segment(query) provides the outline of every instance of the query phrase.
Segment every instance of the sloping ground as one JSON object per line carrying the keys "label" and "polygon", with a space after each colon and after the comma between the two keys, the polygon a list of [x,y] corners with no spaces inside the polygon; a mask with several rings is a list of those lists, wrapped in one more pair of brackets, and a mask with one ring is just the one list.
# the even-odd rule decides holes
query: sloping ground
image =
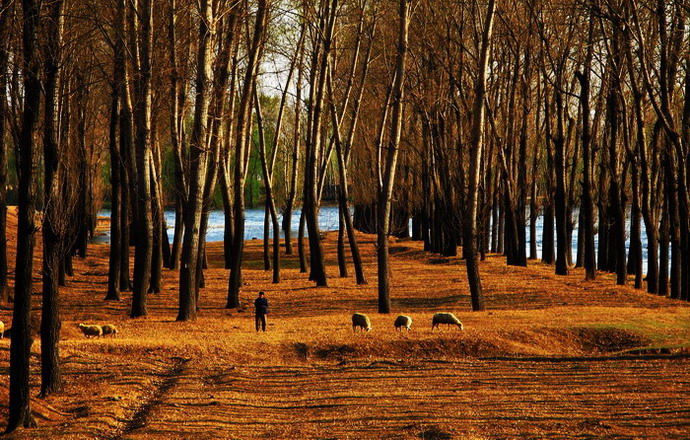
{"label": "sloping ground", "polygon": [[[422,252],[420,243],[402,241],[392,242],[393,316],[377,315],[374,237],[360,236],[369,284],[358,287],[352,278],[329,278],[329,287],[316,289],[299,270],[295,255],[283,259],[282,284],[271,284],[271,274],[262,270],[261,241],[248,241],[242,301],[249,305],[258,290],[265,290],[271,302],[268,333],[255,334],[251,310],[224,310],[228,273],[222,267],[221,244],[209,245],[209,264],[197,322],[177,324],[177,272],[164,270],[164,292],[149,296],[149,318],[134,320],[127,319],[132,294],[124,292],[122,302],[105,303],[108,246],[93,245],[86,260],[75,260],[76,275],[61,292],[63,321],[61,351],[64,369],[65,393],[32,401],[39,428],[14,434],[10,438],[295,438],[471,439],[476,438],[687,438],[690,426],[690,306],[615,284],[610,276],[601,274],[597,282],[585,282],[580,270],[567,277],[556,277],[551,267],[532,262],[528,268],[507,267],[500,256],[491,256],[481,266],[488,311],[471,314],[464,265],[458,258],[441,258]],[[0,340],[0,421],[7,418],[9,340]],[[119,337],[86,340],[77,329],[77,323],[115,323],[121,330]],[[465,331],[450,329],[431,333],[431,315],[437,311],[453,311],[464,323]],[[356,311],[369,313],[374,329],[369,333],[351,333],[350,314]],[[336,277],[335,234],[328,234],[325,244],[329,274]],[[395,333],[392,322],[399,311],[414,319],[411,333]],[[33,394],[38,395],[40,342],[34,343]],[[0,306],[0,319],[11,326],[11,305]],[[36,294],[34,308],[39,315],[40,297]]]}
{"label": "sloping ground", "polygon": [[130,433],[129,438],[182,438],[195,431],[197,438],[319,438],[358,439],[381,438],[396,439],[419,438],[580,438],[587,436],[614,438],[686,438],[690,425],[688,359],[567,359],[511,360],[496,361],[472,359],[450,362],[360,362],[342,365],[283,365],[251,367],[230,365],[222,366],[202,362],[186,373],[150,416],[151,423],[144,429]]}

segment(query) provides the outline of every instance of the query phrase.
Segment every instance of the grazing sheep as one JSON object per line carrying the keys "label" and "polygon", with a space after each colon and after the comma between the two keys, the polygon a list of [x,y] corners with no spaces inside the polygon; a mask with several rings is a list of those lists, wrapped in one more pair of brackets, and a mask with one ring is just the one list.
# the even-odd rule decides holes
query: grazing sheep
{"label": "grazing sheep", "polygon": [[359,327],[363,330],[370,331],[372,327],[370,321],[369,317],[365,314],[359,313],[354,313],[352,316],[352,321],[353,331],[356,331],[356,328]]}
{"label": "grazing sheep", "polygon": [[437,327],[441,324],[455,325],[461,330],[463,330],[463,325],[460,321],[455,315],[451,313],[446,313],[440,312],[433,315],[432,324],[432,331]]}
{"label": "grazing sheep", "polygon": [[408,316],[404,315],[399,315],[396,319],[394,323],[395,329],[396,327],[396,331],[402,331],[403,326],[408,332],[410,330],[412,323],[412,318]]}
{"label": "grazing sheep", "polygon": [[114,338],[119,332],[119,331],[114,324],[106,324],[101,326],[103,336],[108,335],[112,335]]}
{"label": "grazing sheep", "polygon": [[103,332],[101,326],[97,325],[86,325],[81,323],[80,322],[79,327],[82,332],[87,338],[90,337],[99,337],[103,335]]}
{"label": "grazing sheep", "polygon": [[5,327],[4,322],[0,321],[0,338],[1,340],[4,336],[4,331]]}

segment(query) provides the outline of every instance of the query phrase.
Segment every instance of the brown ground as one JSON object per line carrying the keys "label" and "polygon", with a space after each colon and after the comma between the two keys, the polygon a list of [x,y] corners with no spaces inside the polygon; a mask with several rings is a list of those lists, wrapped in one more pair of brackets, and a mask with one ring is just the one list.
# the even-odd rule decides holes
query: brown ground
{"label": "brown ground", "polygon": [[[690,438],[690,306],[625,287],[616,287],[609,275],[588,283],[579,269],[567,277],[555,277],[552,268],[532,261],[528,268],[508,268],[500,256],[492,256],[481,266],[488,312],[471,313],[464,265],[458,258],[442,258],[422,252],[420,243],[405,241],[392,242],[393,315],[377,315],[374,238],[361,235],[369,286],[358,287],[352,278],[337,279],[333,233],[325,241],[329,267],[329,288],[314,288],[300,272],[295,257],[283,258],[283,283],[273,286],[270,273],[262,270],[260,241],[248,241],[243,302],[249,305],[258,290],[265,290],[271,302],[268,333],[255,334],[251,310],[224,310],[228,273],[221,267],[221,246],[210,245],[207,288],[203,290],[199,319],[193,323],[176,323],[177,272],[165,271],[165,292],[149,297],[149,318],[128,320],[131,294],[124,294],[121,303],[105,303],[108,247],[93,244],[86,260],[75,260],[77,274],[62,291],[64,394],[32,401],[39,428],[17,434],[12,438],[86,438],[383,439],[614,438]],[[7,418],[9,339],[0,340],[0,421]],[[436,311],[452,311],[465,323],[465,331],[430,332],[431,315]],[[76,326],[80,323],[116,323],[122,332],[117,338],[85,339]],[[352,333],[349,316],[356,311],[369,313],[374,327],[370,333]],[[398,311],[411,315],[415,321],[409,334],[395,332],[392,323]],[[40,343],[36,341],[33,371],[35,396],[38,392]],[[11,308],[4,304],[0,317],[9,327]]]}

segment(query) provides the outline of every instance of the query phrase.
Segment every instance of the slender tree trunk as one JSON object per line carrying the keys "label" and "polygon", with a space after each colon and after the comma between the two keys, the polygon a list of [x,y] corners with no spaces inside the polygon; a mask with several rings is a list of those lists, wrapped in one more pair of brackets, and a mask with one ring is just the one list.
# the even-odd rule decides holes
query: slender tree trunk
{"label": "slender tree trunk", "polygon": [[667,296],[669,293],[669,287],[668,283],[669,277],[669,235],[670,233],[668,209],[665,207],[663,211],[660,227],[659,238],[660,250],[660,254],[658,290],[658,294],[662,296]]}
{"label": "slender tree trunk", "polygon": [[61,149],[58,143],[58,115],[60,55],[64,19],[62,0],[57,0],[50,4],[45,65],[45,102],[43,135],[44,167],[44,206],[42,230],[43,248],[41,343],[41,394],[42,398],[62,390],[62,384],[59,349],[60,330],[58,272],[64,235],[69,227],[69,222],[65,222],[66,205],[61,199],[59,168],[61,157]]}
{"label": "slender tree trunk", "polygon": [[620,102],[618,93],[615,87],[611,86],[607,102],[608,112],[608,123],[610,132],[609,147],[609,169],[611,173],[609,191],[609,211],[611,215],[612,225],[612,236],[614,245],[613,249],[609,248],[609,253],[615,253],[615,268],[617,276],[617,284],[622,285],[626,285],[626,260],[625,237],[625,218],[624,207],[621,198],[620,182],[619,178],[621,171],[618,155],[619,119],[619,110]]}
{"label": "slender tree trunk", "polygon": [[170,114],[171,141],[175,162],[175,226],[171,254],[167,267],[173,270],[177,270],[179,264],[184,223],[183,205],[187,199],[183,146],[182,138],[183,124],[181,112],[186,98],[185,88],[179,79],[180,75],[178,68],[177,52],[176,48],[177,10],[176,0],[170,0],[168,29],[169,53],[171,69],[170,79],[171,83],[170,92],[170,101],[172,106]]}
{"label": "slender tree trunk", "polygon": [[[273,194],[272,175],[266,155],[265,133],[263,123],[263,117],[258,95],[255,92],[255,101],[259,139],[259,150],[265,188],[266,205],[264,233],[264,251],[265,267],[267,263],[269,270],[272,262],[267,258],[269,253],[268,249],[269,239],[268,228],[269,230],[269,218],[274,232],[273,249],[273,283],[280,283],[280,228],[275,204]],[[278,148],[277,143],[274,143],[273,148]]]}
{"label": "slender tree trunk", "polygon": [[490,55],[490,46],[492,35],[495,1],[489,0],[483,30],[481,43],[478,75],[476,80],[474,108],[472,121],[470,153],[468,197],[466,212],[463,224],[465,236],[463,241],[470,289],[472,310],[477,311],[484,310],[484,302],[476,249],[477,241],[477,220],[479,173],[483,152],[483,138],[485,111],[486,84],[487,80]]}
{"label": "slender tree trunk", "polygon": [[197,300],[199,252],[200,233],[204,195],[204,186],[208,155],[206,145],[206,135],[210,93],[209,86],[211,79],[213,59],[211,38],[213,30],[210,26],[214,19],[211,4],[206,0],[202,0],[199,4],[199,12],[201,16],[199,23],[199,43],[197,61],[196,94],[194,122],[190,146],[190,174],[188,182],[189,190],[184,210],[185,217],[184,236],[180,268],[178,321],[195,320],[197,312]]}
{"label": "slender tree trunk", "polygon": [[[130,275],[130,237],[131,225],[136,223],[136,212],[133,208],[134,183],[133,150],[133,140],[132,109],[126,64],[122,61],[118,65],[122,70],[123,77],[119,88],[121,109],[120,114],[120,173],[122,182],[121,189],[121,218],[120,222],[121,230],[121,250],[120,291],[132,291],[132,286]],[[121,38],[125,38],[127,30],[126,19],[125,0],[118,0],[118,19]],[[118,51],[118,60],[124,60],[126,56],[126,49],[123,41],[115,47]]]}
{"label": "slender tree trunk", "polygon": [[[163,228],[163,218],[164,214],[162,196],[159,183],[160,170],[159,161],[152,157],[150,161],[151,189],[152,221],[153,232],[152,237],[152,249],[151,272],[150,284],[148,289],[148,293],[160,293],[162,288],[161,284],[162,280],[162,268],[164,263],[163,254],[163,234],[166,233]],[[158,148],[155,144],[155,134],[153,137],[154,148]]]}
{"label": "slender tree trunk", "polygon": [[298,252],[300,264],[300,273],[306,273],[308,269],[307,258],[306,251],[304,243],[304,238],[306,221],[303,210],[301,210],[300,215],[299,227],[298,232]]}
{"label": "slender tree trunk", "polygon": [[[583,73],[577,72],[575,74],[581,86],[580,100],[582,119],[582,142],[583,164],[583,178],[580,208],[582,215],[582,228],[584,236],[580,236],[584,242],[584,263],[586,280],[594,280],[596,276],[596,267],[594,237],[594,214],[592,194],[592,173],[593,153],[591,148],[590,99],[590,78],[592,54],[592,48],[590,43]],[[589,40],[591,43],[593,36],[593,26],[594,20],[591,21],[589,33]]]}
{"label": "slender tree trunk", "polygon": [[[147,293],[150,285],[153,244],[152,208],[150,163],[151,159],[151,111],[152,103],[151,80],[151,62],[153,14],[153,0],[140,0],[141,2],[136,12],[140,25],[140,34],[139,53],[135,83],[137,100],[135,124],[136,130],[136,161],[137,221],[137,239],[135,245],[133,297],[130,317],[135,318],[147,315]],[[131,33],[137,29],[130,29]]]}
{"label": "slender tree trunk", "polygon": [[19,161],[17,253],[16,257],[15,286],[12,326],[13,332],[10,345],[9,416],[6,432],[12,432],[19,428],[35,427],[30,405],[30,356],[33,337],[31,330],[31,316],[33,281],[33,260],[36,230],[35,225],[36,200],[34,186],[37,165],[35,161],[36,147],[34,137],[39,116],[41,85],[39,77],[39,65],[37,37],[41,13],[40,2],[33,0],[22,0],[23,12],[22,30],[23,34],[23,80],[24,98],[21,131],[19,137]]}
{"label": "slender tree trunk", "polygon": [[6,124],[8,105],[7,107],[8,98],[7,94],[9,53],[8,51],[10,26],[8,24],[9,19],[14,10],[12,0],[3,0],[0,4],[0,302],[6,302],[8,299],[7,278],[8,272],[7,249],[7,204],[6,195],[7,173],[7,163]]}
{"label": "slender tree trunk", "polygon": [[121,223],[121,197],[122,187],[120,173],[121,169],[120,158],[120,153],[117,134],[120,115],[119,101],[119,92],[116,83],[118,74],[114,74],[114,82],[111,99],[111,111],[110,120],[109,143],[111,170],[111,205],[110,228],[110,245],[108,279],[108,288],[105,300],[109,300],[120,301],[120,274],[122,262]]}
{"label": "slender tree trunk", "polygon": [[228,181],[229,178],[225,160],[224,158],[219,171],[220,176],[221,193],[223,202],[224,218],[224,236],[223,240],[224,258],[224,269],[231,269],[232,246],[234,233],[234,219],[232,203],[232,199],[233,197],[230,185]]}
{"label": "slender tree trunk", "polygon": [[390,297],[390,273],[388,239],[390,232],[390,217],[392,200],[402,127],[404,107],[404,83],[406,68],[405,64],[408,50],[410,4],[409,0],[399,0],[399,27],[395,75],[392,88],[391,99],[392,114],[391,119],[391,128],[382,185],[380,189],[377,210],[377,239],[378,285],[378,313],[390,313],[391,302]]}
{"label": "slender tree trunk", "polygon": [[327,164],[323,157],[323,111],[328,60],[330,52],[334,30],[338,4],[338,0],[326,0],[323,9],[323,14],[319,23],[319,40],[313,50],[311,66],[310,85],[310,96],[309,100],[305,163],[304,194],[302,210],[305,217],[308,235],[310,254],[310,274],[309,279],[315,281],[317,286],[327,286],[327,279],[318,218],[319,212],[321,167],[322,162]]}
{"label": "slender tree trunk", "polygon": [[241,95],[236,128],[236,143],[234,181],[234,217],[235,221],[231,265],[226,308],[236,308],[240,306],[239,297],[242,277],[241,270],[243,256],[245,224],[244,214],[245,206],[244,192],[250,153],[249,133],[251,126],[251,105],[256,84],[256,78],[263,48],[265,27],[268,21],[268,8],[266,0],[258,0],[255,26],[247,62],[244,82]]}

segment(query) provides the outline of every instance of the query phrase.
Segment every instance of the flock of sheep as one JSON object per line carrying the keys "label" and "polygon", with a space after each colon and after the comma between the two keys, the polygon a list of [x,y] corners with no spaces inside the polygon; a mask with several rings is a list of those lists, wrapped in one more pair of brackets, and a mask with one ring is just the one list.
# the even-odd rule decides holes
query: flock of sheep
{"label": "flock of sheep", "polygon": [[[88,325],[81,323],[77,326],[87,338],[92,337],[99,337],[109,335],[116,336],[119,332],[114,324],[94,325]],[[456,326],[462,331],[463,325],[460,321],[454,314],[445,312],[434,313],[432,320],[432,331],[437,328],[442,324]],[[352,316],[352,322],[353,332],[359,328],[363,331],[370,331],[372,328],[370,319],[366,314],[360,313],[354,313]],[[402,331],[403,328],[409,331],[412,325],[412,317],[405,315],[399,315],[394,322],[395,331]],[[4,323],[0,320],[0,339],[4,332]]]}
{"label": "flock of sheep", "polygon": [[[463,325],[460,321],[454,314],[445,312],[434,313],[432,320],[432,332],[435,328],[439,328],[440,324],[445,324],[458,327],[461,331],[463,329]],[[356,331],[358,327],[363,331],[370,331],[372,328],[370,320],[366,314],[360,313],[354,313],[352,316],[352,323],[353,331]],[[412,322],[412,317],[405,315],[399,315],[394,322],[395,331],[401,331],[404,327],[408,332],[411,328]]]}
{"label": "flock of sheep", "polygon": [[99,337],[109,335],[116,336],[119,332],[116,326],[112,324],[96,325],[88,325],[81,323],[77,326],[87,338],[92,337]]}

